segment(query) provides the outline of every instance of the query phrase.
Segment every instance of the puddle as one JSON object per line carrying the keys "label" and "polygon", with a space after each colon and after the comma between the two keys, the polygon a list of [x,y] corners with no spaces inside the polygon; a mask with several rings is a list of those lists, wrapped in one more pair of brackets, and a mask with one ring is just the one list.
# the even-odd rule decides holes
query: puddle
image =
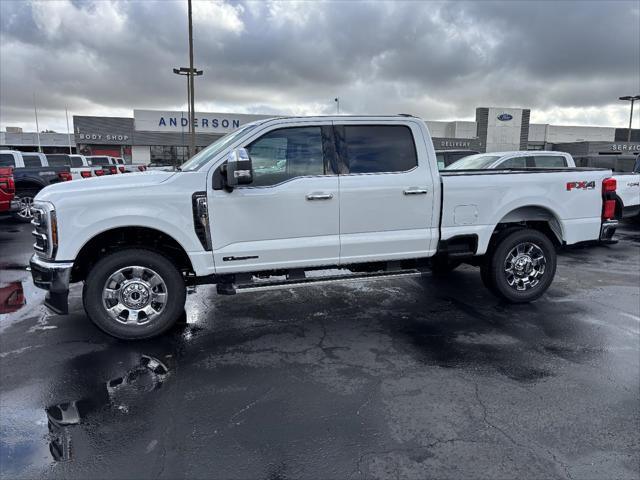
{"label": "puddle", "polygon": [[92,414],[106,408],[111,408],[126,415],[136,403],[141,395],[161,388],[169,373],[167,366],[157,358],[145,355],[141,355],[139,363],[122,376],[108,380],[94,395],[88,398],[58,404],[45,408],[47,418],[49,434],[49,450],[54,461],[68,461],[72,459],[74,450],[73,431],[71,427],[82,424],[83,420]]}

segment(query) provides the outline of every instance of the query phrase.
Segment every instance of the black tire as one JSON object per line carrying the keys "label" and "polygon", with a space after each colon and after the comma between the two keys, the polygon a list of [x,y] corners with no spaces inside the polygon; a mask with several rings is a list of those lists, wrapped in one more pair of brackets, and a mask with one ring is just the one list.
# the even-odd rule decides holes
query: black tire
{"label": "black tire", "polygon": [[12,217],[19,222],[25,223],[29,223],[33,218],[30,208],[33,202],[33,200],[39,191],[39,189],[18,189],[16,193],[16,197],[18,197],[20,201],[20,209],[12,214]]}
{"label": "black tire", "polygon": [[[555,248],[550,239],[541,232],[531,229],[520,229],[499,237],[493,247],[487,254],[485,261],[481,268],[481,278],[490,291],[496,295],[511,303],[523,303],[530,302],[542,296],[551,284],[555,275],[557,260]],[[519,270],[515,263],[509,263],[507,259],[521,260],[523,270]],[[519,245],[523,249],[523,253],[513,257]],[[508,267],[514,273],[507,272]],[[515,272],[522,273],[521,276]]]}
{"label": "black tire", "polygon": [[[133,340],[149,338],[160,335],[172,327],[183,313],[186,296],[186,287],[181,273],[171,261],[161,254],[145,249],[128,249],[112,253],[102,259],[92,267],[87,276],[83,290],[83,303],[85,310],[93,323],[106,333],[117,338],[125,340]],[[154,288],[163,288],[159,292],[165,291],[164,303],[158,313],[153,310],[151,315],[138,320],[134,323],[123,323],[126,319],[115,318],[107,311],[107,306],[112,306],[111,302],[118,304],[118,308],[127,305],[120,295],[115,296],[116,299],[103,300],[103,291],[107,285],[107,281],[121,269],[125,280],[118,287],[117,292],[124,293],[127,284],[144,285],[144,276],[151,277],[150,281],[160,279],[163,283],[157,287],[144,291],[152,295],[158,295]],[[133,273],[128,273],[133,266],[143,267],[143,274],[139,275],[143,282],[138,281]],[[126,307],[120,314],[127,317],[134,312],[137,317],[141,310],[131,309],[131,314]],[[151,300],[146,305],[158,307],[160,302],[156,303]],[[149,272],[156,274],[151,276]],[[131,278],[127,279],[128,274]]]}

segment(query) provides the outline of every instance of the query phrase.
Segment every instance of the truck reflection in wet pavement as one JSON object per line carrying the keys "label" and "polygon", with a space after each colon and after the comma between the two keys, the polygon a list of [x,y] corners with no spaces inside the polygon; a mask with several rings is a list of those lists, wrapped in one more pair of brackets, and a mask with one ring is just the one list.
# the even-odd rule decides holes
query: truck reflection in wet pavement
{"label": "truck reflection in wet pavement", "polygon": [[108,380],[103,389],[97,388],[94,396],[51,406],[45,409],[48,423],[49,439],[49,448],[52,458],[56,461],[66,461],[71,459],[73,455],[73,448],[72,431],[70,427],[81,424],[82,420],[92,413],[106,407],[114,408],[127,413],[131,404],[139,399],[140,394],[149,392],[159,389],[169,374],[167,366],[159,360],[153,357],[142,355],[139,364],[122,376]]}

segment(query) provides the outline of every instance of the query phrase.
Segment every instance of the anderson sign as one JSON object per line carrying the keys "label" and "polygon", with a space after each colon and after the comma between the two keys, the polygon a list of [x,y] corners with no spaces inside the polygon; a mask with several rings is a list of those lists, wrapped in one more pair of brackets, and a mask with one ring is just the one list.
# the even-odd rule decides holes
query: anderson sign
{"label": "anderson sign", "polygon": [[[172,132],[187,133],[189,130],[189,120],[187,112],[177,111],[134,110],[134,127],[136,131],[167,132]],[[226,134],[235,130],[245,124],[256,120],[270,118],[270,116],[262,115],[235,114],[223,113],[208,113],[196,112],[194,124],[196,132],[201,133]]]}

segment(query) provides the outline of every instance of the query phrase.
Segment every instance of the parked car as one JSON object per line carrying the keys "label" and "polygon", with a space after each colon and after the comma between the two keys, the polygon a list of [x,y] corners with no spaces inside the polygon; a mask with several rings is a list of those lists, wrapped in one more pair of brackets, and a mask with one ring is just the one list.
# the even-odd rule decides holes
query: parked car
{"label": "parked car", "polygon": [[154,171],[173,171],[177,170],[175,165],[162,162],[152,162],[147,166],[147,170]]}
{"label": "parked car", "polygon": [[117,162],[116,161],[115,157],[99,155],[94,156],[85,156],[90,165],[97,167],[100,167],[103,171],[104,175],[114,175],[122,173]]}
{"label": "parked car", "polygon": [[16,219],[25,222],[30,222],[33,216],[32,207],[33,199],[41,189],[47,186],[62,182],[70,181],[72,177],[68,166],[49,166],[45,155],[37,152],[23,152],[11,150],[0,150],[0,167],[12,167],[16,193],[20,206],[13,214]]}
{"label": "parked car", "polygon": [[126,163],[122,157],[115,157],[116,163],[118,164],[118,168],[121,173],[134,173],[143,172],[147,170],[147,166],[144,164],[140,164]]}
{"label": "parked car", "polygon": [[570,154],[564,152],[552,151],[508,151],[506,152],[490,152],[467,156],[458,160],[446,167],[446,170],[492,169],[525,168],[557,168],[576,167]]}
{"label": "parked car", "polygon": [[[57,313],[67,314],[69,283],[84,282],[83,304],[90,319],[105,332],[122,339],[140,339],[159,335],[171,327],[184,311],[186,286],[214,282],[219,294],[351,279],[366,279],[420,274],[427,267],[443,273],[463,262],[479,266],[482,280],[491,292],[512,303],[531,302],[545,293],[556,273],[556,247],[607,238],[617,223],[609,213],[616,184],[609,169],[569,169],[489,171],[438,171],[433,145],[424,121],[408,116],[365,117],[337,117],[275,118],[249,123],[207,147],[182,166],[180,171],[95,179],[90,190],[78,182],[47,188],[37,198],[35,253],[30,262],[34,285],[47,290],[46,305]],[[118,202],[127,198],[126,214],[102,206]],[[336,268],[350,271],[350,275],[335,275]]]}
{"label": "parked car", "polygon": [[101,167],[97,167],[90,165],[88,161],[84,155],[76,154],[48,154],[46,155],[49,165],[69,166],[73,181],[74,180],[88,178],[95,176],[100,176],[104,174]]}
{"label": "parked car", "polygon": [[15,197],[15,182],[13,176],[13,167],[0,167],[0,214],[11,213],[17,211],[19,207],[19,202]]}
{"label": "parked car", "polygon": [[435,150],[438,167],[441,170],[462,158],[480,153],[474,150],[467,150],[462,149],[458,150]]}
{"label": "parked car", "polygon": [[[531,168],[576,168],[576,164],[571,154],[565,152],[551,151],[514,151],[512,152],[497,152],[475,155],[463,158],[446,168],[446,170],[477,169]],[[619,219],[637,216],[640,214],[640,161],[638,158],[633,172],[614,172],[612,176],[617,182],[615,213],[615,218]]]}

